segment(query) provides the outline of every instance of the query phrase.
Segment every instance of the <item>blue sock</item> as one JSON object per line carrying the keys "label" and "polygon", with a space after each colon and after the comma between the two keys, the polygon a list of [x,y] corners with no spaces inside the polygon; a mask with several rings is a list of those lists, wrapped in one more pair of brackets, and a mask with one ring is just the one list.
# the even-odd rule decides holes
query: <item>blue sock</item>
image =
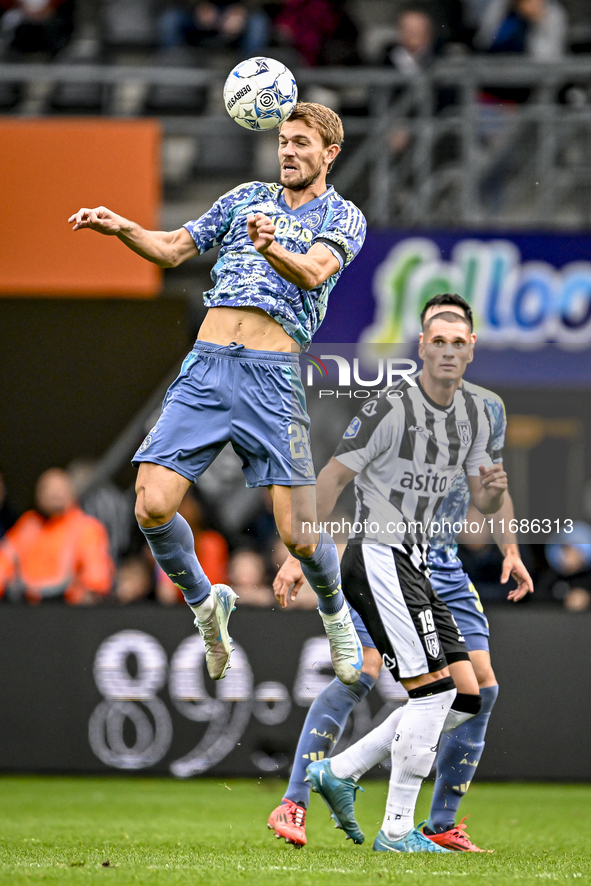
{"label": "blue sock", "polygon": [[293,554],[296,558],[300,560],[305,578],[317,594],[320,611],[326,614],[335,614],[343,607],[345,600],[341,587],[340,567],[337,548],[331,536],[325,532],[321,532],[317,546],[312,557],[306,558]]}
{"label": "blue sock", "polygon": [[375,679],[363,671],[355,685],[345,685],[337,677],[318,695],[309,710],[298,744],[289,783],[285,797],[307,809],[311,786],[304,782],[306,775],[306,767],[312,762],[330,756],[340,738],[349,715],[355,707],[368,693],[375,684]]}
{"label": "blue sock", "polygon": [[489,719],[497,697],[499,686],[481,688],[482,706],[479,714],[448,733],[443,733],[440,740],[437,758],[437,770],[430,814],[427,827],[432,832],[441,833],[454,827],[456,814],[461,801],[473,778],[484,749],[486,731]]}
{"label": "blue sock", "polygon": [[196,605],[202,602],[209,594],[212,585],[202,569],[195,552],[195,543],[193,534],[186,520],[178,512],[167,524],[151,528],[140,528],[147,540],[156,561],[172,581],[183,593],[188,605]]}

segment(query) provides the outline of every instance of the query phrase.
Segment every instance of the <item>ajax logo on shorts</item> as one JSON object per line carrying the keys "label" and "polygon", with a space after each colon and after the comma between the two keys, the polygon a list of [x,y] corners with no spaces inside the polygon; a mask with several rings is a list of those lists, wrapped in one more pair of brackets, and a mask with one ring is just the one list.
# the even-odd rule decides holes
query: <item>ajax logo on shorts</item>
{"label": "ajax logo on shorts", "polygon": [[139,452],[144,452],[151,443],[153,439],[153,433],[156,428],[152,428],[151,430],[145,438],[139,448]]}

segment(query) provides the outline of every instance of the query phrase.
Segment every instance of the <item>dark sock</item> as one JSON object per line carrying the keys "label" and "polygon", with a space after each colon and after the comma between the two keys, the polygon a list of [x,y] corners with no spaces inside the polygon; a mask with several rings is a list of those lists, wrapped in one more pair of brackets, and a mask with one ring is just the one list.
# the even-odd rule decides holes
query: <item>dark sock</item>
{"label": "dark sock", "polygon": [[317,595],[320,612],[327,614],[334,614],[340,611],[345,602],[341,587],[340,567],[337,548],[331,536],[325,532],[321,532],[317,546],[312,557],[306,558],[293,554],[301,562],[303,574]]}
{"label": "dark sock", "polygon": [[304,782],[306,775],[306,767],[312,762],[323,759],[332,753],[342,733],[350,713],[368,693],[375,684],[375,679],[363,671],[355,685],[345,685],[337,677],[319,694],[311,706],[301,733],[297,748],[291,775],[285,798],[307,808],[310,792],[310,784]]}
{"label": "dark sock", "polygon": [[202,602],[210,593],[211,585],[202,568],[196,555],[194,536],[187,522],[178,512],[167,524],[151,528],[140,528],[147,540],[156,561],[171,580],[182,592],[188,604],[193,606]]}
{"label": "dark sock", "polygon": [[437,759],[437,770],[430,815],[426,830],[432,833],[442,833],[453,828],[460,803],[473,778],[485,746],[485,735],[490,715],[498,694],[498,685],[481,689],[482,706],[478,714],[450,732],[441,734]]}

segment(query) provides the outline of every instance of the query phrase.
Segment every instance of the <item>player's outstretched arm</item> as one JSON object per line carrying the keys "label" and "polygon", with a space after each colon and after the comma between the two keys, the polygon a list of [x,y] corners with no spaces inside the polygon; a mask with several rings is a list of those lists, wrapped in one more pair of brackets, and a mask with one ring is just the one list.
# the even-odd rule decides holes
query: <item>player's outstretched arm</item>
{"label": "player's outstretched arm", "polygon": [[93,209],[82,208],[68,219],[74,230],[89,229],[108,236],[116,236],[129,248],[143,258],[165,268],[175,267],[197,254],[197,248],[189,232],[184,228],[169,232],[147,231],[139,225],[113,212],[105,207],[101,206]]}
{"label": "player's outstretched arm", "polygon": [[[356,473],[333,457],[322,470],[318,477],[316,494],[318,519],[320,523],[325,522],[331,514],[342,491],[349,482],[356,476]],[[299,560],[289,554],[277,573],[273,583],[273,590],[276,598],[284,609],[287,605],[289,600],[294,601],[305,580]]]}
{"label": "player's outstretched arm", "polygon": [[247,217],[247,232],[255,248],[282,278],[304,290],[308,291],[320,285],[339,270],[340,265],[338,260],[328,247],[320,243],[313,244],[306,254],[293,253],[281,246],[275,239],[275,227],[270,218],[260,213]]}

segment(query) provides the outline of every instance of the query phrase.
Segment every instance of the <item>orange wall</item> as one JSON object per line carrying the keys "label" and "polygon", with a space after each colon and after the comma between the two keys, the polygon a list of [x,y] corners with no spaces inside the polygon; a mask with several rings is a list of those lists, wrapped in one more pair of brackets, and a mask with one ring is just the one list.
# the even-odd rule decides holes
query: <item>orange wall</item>
{"label": "orange wall", "polygon": [[0,121],[0,295],[126,296],[152,297],[160,290],[161,270],[132,253],[114,237],[107,237],[85,230],[73,232],[66,219],[80,208],[104,205],[152,230],[157,227],[160,202],[159,150],[160,130],[157,122],[150,120],[60,119],[35,120],[13,119]]}

